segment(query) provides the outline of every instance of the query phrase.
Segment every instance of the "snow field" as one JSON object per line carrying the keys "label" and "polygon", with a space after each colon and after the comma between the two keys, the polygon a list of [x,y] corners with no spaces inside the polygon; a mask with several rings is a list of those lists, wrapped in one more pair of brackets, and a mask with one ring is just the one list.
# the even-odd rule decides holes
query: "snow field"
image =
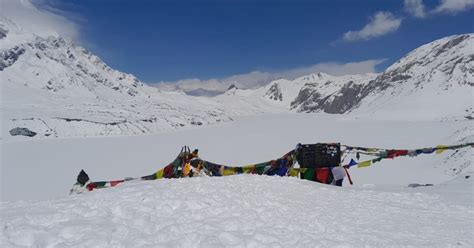
{"label": "snow field", "polygon": [[[410,149],[434,146],[440,144],[454,144],[474,141],[473,128],[469,121],[440,122],[436,121],[427,122],[350,120],[336,115],[314,114],[283,114],[242,117],[234,121],[216,126],[190,130],[182,130],[156,135],[149,135],[122,137],[78,138],[25,141],[5,141],[0,143],[2,151],[1,164],[1,201],[41,199],[43,200],[65,196],[74,182],[79,171],[83,168],[94,181],[118,179],[148,175],[165,166],[174,159],[183,145],[189,145],[192,149],[198,148],[203,159],[213,162],[231,165],[244,165],[265,161],[279,157],[295,147],[297,143],[338,142],[349,145],[388,148],[405,148]],[[457,152],[447,151],[441,154],[423,155],[413,158],[400,158],[384,160],[367,168],[354,168],[350,171],[356,185],[368,184],[385,185],[389,184],[406,186],[410,183],[439,183],[450,179],[462,170],[467,171],[472,170],[474,150],[468,148]]]}
{"label": "snow field", "polygon": [[[6,203],[0,205],[2,224],[0,243],[4,247],[211,247],[422,247],[472,247],[474,243],[472,236],[474,219],[472,202],[452,203],[448,201],[433,188],[404,189],[393,192],[374,189],[332,187],[300,179],[249,175],[239,175],[230,177],[210,178],[171,179],[146,182],[134,182],[112,188],[50,201],[37,201]],[[455,188],[466,193],[472,186],[472,180],[461,179]]]}

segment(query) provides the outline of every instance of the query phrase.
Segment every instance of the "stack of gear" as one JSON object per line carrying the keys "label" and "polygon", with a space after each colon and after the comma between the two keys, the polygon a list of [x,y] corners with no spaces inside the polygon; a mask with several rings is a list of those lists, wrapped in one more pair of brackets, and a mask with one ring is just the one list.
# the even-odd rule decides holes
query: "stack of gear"
{"label": "stack of gear", "polygon": [[340,166],[341,162],[341,145],[338,143],[318,143],[316,144],[298,144],[296,151],[296,157],[301,169],[300,170],[300,178],[327,184],[332,184],[341,186],[343,178],[348,174],[344,168]]}

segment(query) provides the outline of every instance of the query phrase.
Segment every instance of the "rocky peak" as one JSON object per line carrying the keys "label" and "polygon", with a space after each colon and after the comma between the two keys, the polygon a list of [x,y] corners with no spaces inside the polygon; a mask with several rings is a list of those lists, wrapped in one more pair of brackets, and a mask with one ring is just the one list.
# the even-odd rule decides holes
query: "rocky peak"
{"label": "rocky peak", "polygon": [[270,100],[279,101],[283,101],[283,94],[280,85],[277,83],[273,83],[272,85],[265,94],[265,97],[269,98]]}
{"label": "rocky peak", "polygon": [[237,90],[238,88],[235,84],[231,84],[227,89],[226,91]]}
{"label": "rocky peak", "polygon": [[224,94],[229,95],[235,95],[238,89],[239,91],[239,89],[235,84],[231,84],[228,88],[224,93]]}

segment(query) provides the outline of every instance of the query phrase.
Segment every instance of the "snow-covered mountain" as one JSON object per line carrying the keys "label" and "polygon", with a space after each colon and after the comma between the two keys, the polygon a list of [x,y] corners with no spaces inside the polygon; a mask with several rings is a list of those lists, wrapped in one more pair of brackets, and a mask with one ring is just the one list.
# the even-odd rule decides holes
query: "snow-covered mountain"
{"label": "snow-covered mountain", "polygon": [[[375,74],[374,74],[339,76],[337,77],[322,73],[318,73],[298,78],[297,82],[289,83],[287,82],[285,86],[280,85],[283,89],[290,101],[290,108],[299,112],[322,112],[334,114],[339,114],[344,113],[353,106],[357,99],[356,97],[357,93]],[[299,92],[289,88],[296,85]]]}
{"label": "snow-covered mountain", "polygon": [[253,109],[257,106],[264,111],[268,112],[272,110],[277,111],[308,112],[343,113],[354,103],[347,98],[351,95],[351,89],[354,88],[358,89],[369,82],[369,80],[375,78],[376,74],[353,75],[341,76],[333,76],[323,73],[314,73],[294,80],[278,79],[263,87],[255,89],[243,89],[233,88],[228,90],[223,94],[213,98],[225,106],[238,104],[243,106],[241,112],[249,108]]}
{"label": "snow-covered mountain", "polygon": [[10,137],[9,131],[16,127],[27,128],[37,133],[37,137],[51,136],[56,137],[68,137],[110,135],[126,135],[157,132],[182,127],[197,126],[231,120],[218,104],[206,98],[189,97],[182,93],[164,92],[144,84],[132,75],[120,72],[109,67],[96,56],[79,46],[60,37],[41,37],[25,31],[8,19],[0,19],[0,74],[2,82],[2,137]]}
{"label": "snow-covered mountain", "polygon": [[424,45],[406,55],[372,80],[360,92],[361,102],[353,108],[355,112],[382,118],[396,117],[401,115],[413,118],[424,116],[431,118],[456,118],[463,117],[472,118],[474,111],[474,34],[465,34],[446,37]]}
{"label": "snow-covered mountain", "polygon": [[239,101],[250,105],[254,102],[262,103],[260,98],[268,100],[272,104],[297,112],[322,112],[334,114],[352,113],[372,118],[376,116],[383,118],[432,118],[439,119],[450,117],[472,116],[474,100],[474,34],[465,34],[446,37],[421,46],[399,60],[380,74],[374,74],[339,76],[333,76],[322,73],[317,73],[301,77],[291,81],[285,80],[277,80],[260,89],[235,91],[216,97],[221,103]]}
{"label": "snow-covered mountain", "polygon": [[71,41],[58,37],[42,37],[26,31],[8,19],[0,18],[0,75],[2,83],[1,111],[2,115],[2,137],[10,139],[12,134],[25,133],[24,127],[36,134],[35,138],[54,137],[74,137],[155,133],[180,128],[206,125],[230,121],[236,116],[260,114],[294,112],[322,112],[334,114],[347,114],[369,118],[422,118],[435,119],[472,117],[473,108],[474,62],[474,34],[450,36],[425,45],[413,51],[380,74],[333,76],[322,73],[315,73],[292,80],[278,79],[263,87],[255,89],[240,89],[232,86],[223,94],[213,97],[193,97],[181,92],[168,92],[146,85],[132,75],[112,69],[99,58]]}

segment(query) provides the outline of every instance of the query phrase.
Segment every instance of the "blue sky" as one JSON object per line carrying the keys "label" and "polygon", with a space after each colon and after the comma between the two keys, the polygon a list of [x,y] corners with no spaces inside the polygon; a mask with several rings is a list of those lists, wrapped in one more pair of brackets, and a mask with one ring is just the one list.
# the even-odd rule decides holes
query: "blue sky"
{"label": "blue sky", "polygon": [[[145,82],[172,82],[185,79],[195,79],[194,83],[212,79],[220,80],[236,75],[247,75],[251,72],[284,77],[290,72],[298,71],[302,74],[325,65],[331,64],[343,68],[344,63],[373,61],[357,69],[361,72],[375,70],[380,71],[416,47],[439,38],[454,34],[474,32],[474,0],[439,0],[434,1],[410,0],[366,0],[362,1],[336,0],[305,1],[301,0],[271,1],[226,0],[216,1],[89,0],[53,1],[35,1],[39,9],[54,9],[56,13],[67,15],[69,20],[77,24],[78,32],[77,40],[84,46],[99,56],[112,67],[135,75]],[[345,74],[338,71],[334,74]]]}

